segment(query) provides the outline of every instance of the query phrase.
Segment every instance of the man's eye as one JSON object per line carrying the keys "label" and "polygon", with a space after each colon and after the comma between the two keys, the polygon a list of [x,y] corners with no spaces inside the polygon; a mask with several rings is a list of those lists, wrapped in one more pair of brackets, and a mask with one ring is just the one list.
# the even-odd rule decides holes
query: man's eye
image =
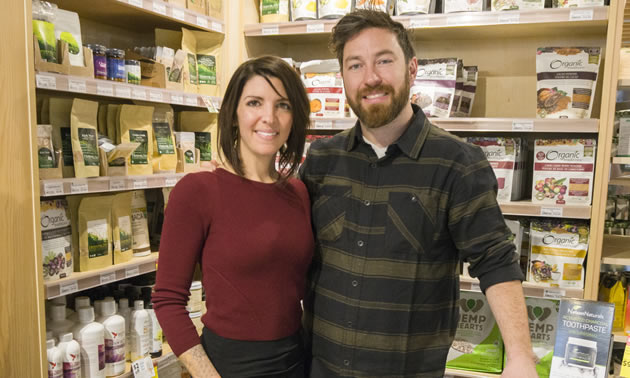
{"label": "man's eye", "polygon": [[378,60],[378,64],[388,64],[393,62],[393,60],[391,59],[383,59],[379,61]]}
{"label": "man's eye", "polygon": [[349,66],[348,69],[351,70],[355,70],[360,68],[360,64],[353,64]]}

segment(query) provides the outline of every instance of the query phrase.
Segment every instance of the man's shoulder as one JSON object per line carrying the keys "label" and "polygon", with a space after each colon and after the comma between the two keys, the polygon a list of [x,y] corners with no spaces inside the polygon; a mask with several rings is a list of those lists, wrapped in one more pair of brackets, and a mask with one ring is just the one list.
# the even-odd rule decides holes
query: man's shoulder
{"label": "man's shoulder", "polygon": [[346,150],[347,148],[352,129],[347,129],[331,137],[324,137],[318,138],[312,142],[309,149],[309,153],[314,152],[318,154],[325,154],[334,150]]}

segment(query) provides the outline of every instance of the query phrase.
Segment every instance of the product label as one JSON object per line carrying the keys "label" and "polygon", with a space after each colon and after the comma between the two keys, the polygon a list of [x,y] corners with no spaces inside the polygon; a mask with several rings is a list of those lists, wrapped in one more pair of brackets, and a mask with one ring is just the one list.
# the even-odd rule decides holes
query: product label
{"label": "product label", "polygon": [[54,24],[46,21],[37,20],[33,20],[33,31],[38,43],[42,60],[50,62],[57,63],[57,50],[56,52],[57,43],[54,30]]}
{"label": "product label", "polygon": [[63,161],[65,166],[74,166],[72,148],[72,144],[71,127],[60,127],[60,131],[62,142],[62,153]]}
{"label": "product label", "polygon": [[53,153],[50,149],[43,147],[38,150],[38,165],[40,169],[43,168],[54,168],[54,162]]}
{"label": "product label", "polygon": [[211,133],[207,132],[195,132],[195,148],[200,149],[200,161],[212,161],[211,140]]}
{"label": "product label", "polygon": [[147,211],[145,206],[141,208],[132,208],[132,228],[133,236],[132,240],[134,249],[138,249],[145,248],[149,244],[148,240],[149,240],[147,233],[148,228],[147,219]]}
{"label": "product label", "polygon": [[81,355],[80,359],[83,366],[82,372],[86,372],[88,374],[82,374],[83,376],[92,377],[103,376],[102,374],[105,367],[105,355],[104,344],[97,344],[93,342],[89,342],[88,340],[80,340],[81,350]]}
{"label": "product label", "polygon": [[89,258],[93,258],[107,255],[109,244],[109,232],[108,221],[105,219],[98,219],[98,220],[87,221],[88,243],[88,253]]}
{"label": "product label", "polygon": [[166,154],[170,155],[175,154],[175,150],[170,127],[167,122],[153,122],[153,127],[154,135],[156,139],[157,143],[157,149],[159,154],[162,155]]}
{"label": "product label", "polygon": [[105,358],[106,364],[118,363],[121,362],[124,366],[125,356],[125,330],[120,330],[119,332],[115,332],[106,328],[105,329]]}
{"label": "product label", "polygon": [[80,143],[83,156],[83,159],[85,166],[99,166],[99,157],[97,139],[97,130],[90,128],[78,128],[78,138]]}
{"label": "product label", "polygon": [[197,54],[197,61],[199,84],[217,85],[216,74],[216,57],[211,55],[207,55]]}
{"label": "product label", "polygon": [[190,77],[189,78],[190,84],[195,85],[199,84],[198,83],[198,77],[196,55],[189,53],[187,54],[189,69],[189,73]]}
{"label": "product label", "polygon": [[279,14],[279,0],[262,0],[261,9],[262,16]]}
{"label": "product label", "polygon": [[131,142],[136,142],[141,144],[132,154],[130,160],[132,165],[144,165],[148,164],[148,134],[146,130],[134,130],[132,128],[129,132],[129,137]]}
{"label": "product label", "polygon": [[80,355],[73,354],[67,353],[63,363],[63,374],[64,378],[77,378],[81,377],[80,370],[81,369],[80,362]]}
{"label": "product label", "polygon": [[118,217],[119,235],[119,242],[120,244],[118,249],[122,252],[128,251],[128,250],[132,249],[132,231],[131,220],[129,216]]}
{"label": "product label", "polygon": [[72,270],[72,233],[70,221],[67,211],[67,204],[65,200],[57,200],[53,201],[45,201],[41,202],[41,219],[40,219],[42,239],[43,269],[44,279],[49,280],[66,277]]}

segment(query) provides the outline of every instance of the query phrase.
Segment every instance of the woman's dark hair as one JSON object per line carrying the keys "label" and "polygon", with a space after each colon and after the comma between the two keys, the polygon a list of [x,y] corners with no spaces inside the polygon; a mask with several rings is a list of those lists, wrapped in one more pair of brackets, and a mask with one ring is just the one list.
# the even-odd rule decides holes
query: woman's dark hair
{"label": "woman's dark hair", "polygon": [[307,130],[310,124],[310,109],[309,102],[304,85],[298,74],[290,65],[280,58],[272,56],[263,56],[245,62],[239,66],[232,76],[227,87],[218,116],[218,142],[224,157],[238,175],[244,176],[244,170],[239,150],[237,112],[238,105],[245,85],[253,76],[262,76],[278,94],[278,89],[271,83],[270,78],[276,78],[280,80],[285,90],[291,106],[292,118],[291,130],[286,143],[280,150],[279,169],[282,181],[294,175],[297,170],[303,155]]}

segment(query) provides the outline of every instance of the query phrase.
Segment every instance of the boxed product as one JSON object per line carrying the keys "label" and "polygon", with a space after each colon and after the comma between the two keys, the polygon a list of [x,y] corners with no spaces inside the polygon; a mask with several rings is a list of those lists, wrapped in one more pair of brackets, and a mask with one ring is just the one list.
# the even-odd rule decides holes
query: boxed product
{"label": "boxed product", "polygon": [[289,0],[260,0],[260,23],[266,23],[289,22]]}
{"label": "boxed product", "polygon": [[455,115],[459,117],[470,117],[472,112],[477,85],[478,77],[478,66],[463,66],[463,76],[464,82],[459,101],[457,110]]}
{"label": "boxed product", "polygon": [[498,185],[497,201],[515,201],[521,199],[524,193],[523,186],[526,177],[525,168],[526,151],[523,141],[519,138],[489,137],[468,137],[467,142],[477,145],[482,149],[495,174]]}
{"label": "boxed product", "polygon": [[530,261],[527,280],[551,287],[572,288],[582,289],[584,285],[584,269],[583,264],[588,250],[589,240],[589,228],[586,223],[577,221],[543,220],[533,220],[530,225]]}
{"label": "boxed product", "polygon": [[65,199],[60,199],[56,200],[46,200],[40,202],[42,253],[43,271],[44,281],[68,277],[73,270],[73,254],[72,233],[71,220],[67,203]]}
{"label": "boxed product", "polygon": [[290,0],[291,8],[291,17],[292,21],[311,20],[317,19],[317,0]]}
{"label": "boxed product", "polygon": [[319,18],[324,19],[331,19],[340,18],[351,11],[352,7],[352,0],[319,0],[319,4],[318,8]]}
{"label": "boxed product", "polygon": [[435,13],[436,1],[434,0],[396,0],[396,11],[397,15],[411,15],[422,14]]}
{"label": "boxed product", "polygon": [[491,5],[491,10],[494,11],[514,10],[535,9],[544,9],[545,5],[545,0],[492,0]]}
{"label": "boxed product", "polygon": [[344,117],[345,101],[345,97],[342,77],[340,73],[339,64],[337,59],[331,59],[327,60],[318,60],[303,62],[300,66],[303,81],[306,88],[310,103],[311,116],[320,117]]}
{"label": "boxed product", "polygon": [[394,10],[395,4],[395,0],[355,0],[355,9],[372,9],[384,12],[388,12],[391,16]]}
{"label": "boxed product", "polygon": [[537,117],[542,118],[569,118],[573,119],[590,118],[594,99],[600,60],[601,48],[597,47],[546,47],[537,49],[536,65],[537,71]]}
{"label": "boxed product", "polygon": [[461,291],[459,303],[459,321],[454,340],[448,353],[446,367],[473,371],[501,373],[503,366],[503,341],[497,324],[485,296],[481,292]]}
{"label": "boxed product", "polygon": [[582,7],[601,6],[605,5],[605,0],[552,0],[553,8],[574,7]]}
{"label": "boxed product", "polygon": [[591,204],[593,181],[596,143],[595,139],[535,139],[532,202],[547,204],[576,204],[587,205]]}
{"label": "boxed product", "polygon": [[419,106],[428,117],[449,117],[453,104],[456,87],[458,58],[443,58],[441,59],[420,59],[418,62],[418,71],[413,85],[411,89],[411,102]]}
{"label": "boxed product", "polygon": [[443,2],[442,13],[464,12],[479,11],[483,11],[485,0],[442,0]]}
{"label": "boxed product", "polygon": [[559,301],[555,300],[530,297],[525,298],[532,346],[536,361],[536,371],[540,377],[549,377],[553,355],[556,330],[559,308]]}

